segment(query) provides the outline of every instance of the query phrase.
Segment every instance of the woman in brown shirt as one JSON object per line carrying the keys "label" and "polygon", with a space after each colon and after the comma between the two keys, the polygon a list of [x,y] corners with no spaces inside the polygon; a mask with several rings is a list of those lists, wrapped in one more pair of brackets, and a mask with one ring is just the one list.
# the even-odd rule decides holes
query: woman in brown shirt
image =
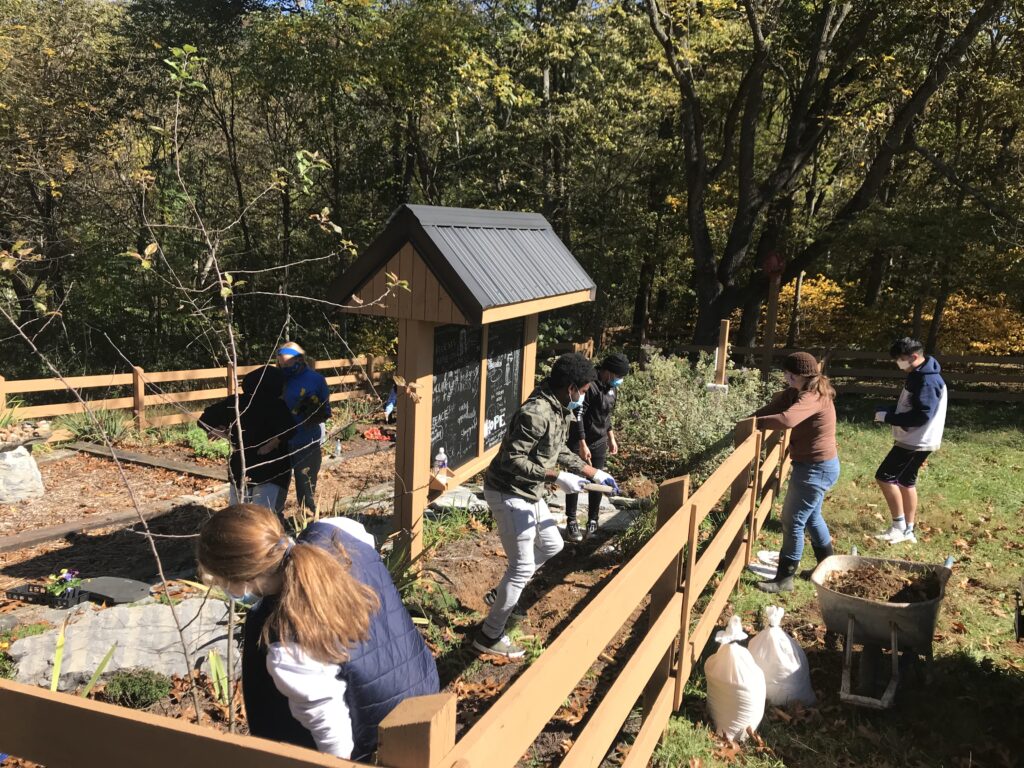
{"label": "woman in brown shirt", "polygon": [[779,557],[779,566],[775,578],[755,585],[763,591],[771,593],[792,591],[794,576],[802,555],[805,531],[809,535],[818,563],[833,554],[830,532],[821,514],[821,508],[825,495],[838,481],[840,469],[835,437],[836,417],[834,403],[835,391],[827,377],[821,374],[817,359],[805,352],[798,352],[788,356],[783,363],[788,388],[774,397],[770,403],[755,413],[758,427],[764,429],[792,429],[790,447],[793,463],[782,512],[783,541]]}

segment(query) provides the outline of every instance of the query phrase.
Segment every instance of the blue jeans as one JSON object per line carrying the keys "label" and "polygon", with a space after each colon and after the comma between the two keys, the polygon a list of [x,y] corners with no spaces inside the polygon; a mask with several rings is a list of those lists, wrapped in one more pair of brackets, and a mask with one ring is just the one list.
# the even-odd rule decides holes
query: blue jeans
{"label": "blue jeans", "polygon": [[780,555],[798,562],[802,556],[805,528],[814,546],[820,548],[831,544],[830,532],[820,512],[825,494],[834,486],[840,476],[840,463],[837,457],[830,460],[821,462],[794,462],[781,515],[783,531],[783,542]]}
{"label": "blue jeans", "polygon": [[316,441],[292,453],[291,460],[295,480],[296,502],[299,507],[305,507],[310,513],[316,513],[315,499],[317,478],[322,462],[321,445]]}

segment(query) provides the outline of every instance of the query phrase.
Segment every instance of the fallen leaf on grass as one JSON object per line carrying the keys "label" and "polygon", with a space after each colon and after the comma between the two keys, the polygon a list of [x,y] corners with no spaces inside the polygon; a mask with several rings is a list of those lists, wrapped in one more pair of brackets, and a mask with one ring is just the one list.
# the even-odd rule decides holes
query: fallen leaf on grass
{"label": "fallen leaf on grass", "polygon": [[703,762],[701,758],[697,757],[690,758],[687,768],[703,768]]}
{"label": "fallen leaf on grass", "polygon": [[970,550],[971,546],[969,542],[962,538],[958,538],[953,542],[953,546],[959,549],[966,550]]}
{"label": "fallen leaf on grass", "polygon": [[714,756],[719,759],[731,763],[736,762],[742,751],[738,743],[731,741],[733,740],[724,739],[714,751]]}
{"label": "fallen leaf on grass", "polygon": [[773,707],[771,711],[774,716],[784,722],[789,723],[793,721],[793,717],[782,709],[778,707]]}
{"label": "fallen leaf on grass", "polygon": [[951,624],[951,629],[954,633],[959,634],[967,634],[967,629],[963,623],[959,622],[955,622]]}

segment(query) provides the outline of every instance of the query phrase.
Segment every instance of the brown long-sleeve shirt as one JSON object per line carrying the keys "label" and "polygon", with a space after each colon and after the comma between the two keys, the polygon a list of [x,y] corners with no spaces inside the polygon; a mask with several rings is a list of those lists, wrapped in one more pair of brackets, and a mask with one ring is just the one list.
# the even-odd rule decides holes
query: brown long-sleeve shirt
{"label": "brown long-sleeve shirt", "polygon": [[818,462],[830,460],[837,456],[836,432],[836,414],[833,400],[808,391],[799,391],[791,387],[774,396],[770,403],[755,412],[758,426],[765,429],[792,429],[790,450],[794,461],[805,462]]}

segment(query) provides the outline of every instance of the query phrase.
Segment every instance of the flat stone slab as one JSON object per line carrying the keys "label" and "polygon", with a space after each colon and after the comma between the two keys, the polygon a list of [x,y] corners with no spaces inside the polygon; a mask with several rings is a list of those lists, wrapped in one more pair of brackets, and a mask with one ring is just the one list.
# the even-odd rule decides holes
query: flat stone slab
{"label": "flat stone slab", "polygon": [[[169,606],[156,602],[139,605],[124,605],[98,611],[93,604],[83,604],[68,612],[64,654],[58,686],[64,692],[86,684],[109,649],[116,643],[116,651],[103,674],[108,675],[121,669],[146,668],[169,676],[188,674],[179,636]],[[210,650],[216,649],[226,664],[228,605],[222,601],[192,598],[175,605],[194,663],[204,669]],[[12,644],[8,652],[18,665],[16,681],[39,686],[50,686],[59,627],[41,635],[24,638]],[[240,653],[233,653],[233,665],[240,670]]]}
{"label": "flat stone slab", "polygon": [[125,578],[104,576],[82,580],[81,589],[89,593],[93,602],[104,602],[114,605],[137,602],[149,597],[151,588],[149,584],[137,580]]}

